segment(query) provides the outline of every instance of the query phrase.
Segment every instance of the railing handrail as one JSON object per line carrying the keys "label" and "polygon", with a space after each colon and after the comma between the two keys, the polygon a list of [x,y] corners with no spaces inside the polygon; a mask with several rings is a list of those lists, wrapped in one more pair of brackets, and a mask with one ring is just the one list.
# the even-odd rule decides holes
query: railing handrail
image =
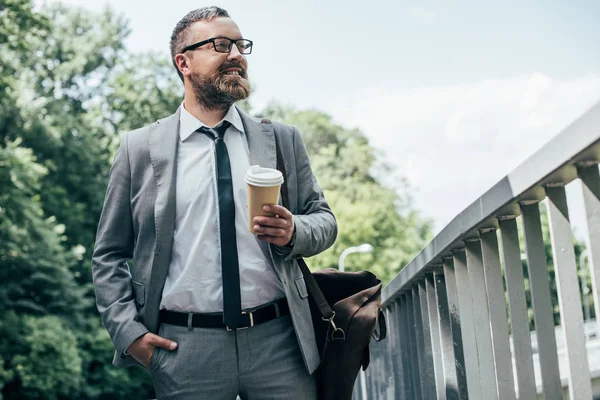
{"label": "railing handrail", "polygon": [[555,184],[563,185],[577,178],[576,166],[591,162],[597,163],[600,159],[600,102],[598,102],[544,146],[462,211],[431,240],[412,261],[408,263],[384,289],[382,294],[384,306],[402,292],[407,285],[425,272],[442,263],[442,257],[451,256],[451,249],[464,247],[461,242],[483,229],[497,227],[496,217],[506,216],[510,218],[519,215],[518,203],[526,203],[530,201],[539,201],[545,197],[543,187]]}

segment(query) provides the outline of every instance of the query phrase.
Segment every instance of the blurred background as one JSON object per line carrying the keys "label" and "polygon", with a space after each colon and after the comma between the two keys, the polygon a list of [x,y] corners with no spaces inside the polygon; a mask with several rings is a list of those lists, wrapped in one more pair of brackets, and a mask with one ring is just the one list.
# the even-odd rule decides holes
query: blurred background
{"label": "blurred background", "polygon": [[[246,38],[254,41],[254,52],[249,57],[249,74],[255,90],[249,100],[240,104],[247,112],[296,125],[305,139],[316,174],[337,217],[340,230],[336,244],[326,252],[308,261],[313,269],[337,267],[340,255],[349,247],[369,243],[374,250],[353,255],[345,262],[345,270],[370,269],[387,282],[454,216],[600,98],[600,2],[590,1],[524,4],[512,1],[485,5],[481,2],[303,1],[221,1],[218,5],[228,10]],[[135,399],[153,396],[148,374],[140,368],[120,370],[111,366],[112,345],[96,311],[90,272],[90,259],[110,165],[122,133],[172,114],[181,103],[183,88],[169,60],[168,42],[174,25],[189,11],[205,4],[189,1],[55,1],[0,0],[0,399]],[[577,228],[577,209],[572,217]]]}

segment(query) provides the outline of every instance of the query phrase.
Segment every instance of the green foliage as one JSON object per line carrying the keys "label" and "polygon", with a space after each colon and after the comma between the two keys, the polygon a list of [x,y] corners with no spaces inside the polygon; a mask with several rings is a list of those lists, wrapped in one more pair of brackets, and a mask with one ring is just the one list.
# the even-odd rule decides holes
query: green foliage
{"label": "green foliage", "polygon": [[22,339],[25,349],[25,353],[16,355],[12,360],[12,366],[21,384],[21,394],[29,398],[53,400],[76,394],[81,384],[80,378],[81,374],[81,362],[74,334],[58,317],[52,316],[27,317],[23,319],[24,326]]}
{"label": "green foliage", "polygon": [[107,128],[105,84],[118,61],[124,58],[122,48],[127,29],[122,20],[109,11],[99,15],[58,5],[35,14],[31,1],[11,0],[0,3],[0,116],[0,281],[0,391],[5,399],[88,398],[120,399],[151,395],[150,381],[145,371],[118,370],[111,366],[112,346],[95,310],[89,267],[89,257],[106,184],[106,178],[112,157],[111,146],[115,133]]}
{"label": "green foliage", "polygon": [[[0,391],[5,385],[5,384],[13,379],[14,373],[13,371],[5,369],[5,363],[4,359],[0,356]],[[3,400],[4,398],[1,392],[0,393],[0,400]]]}
{"label": "green foliage", "polygon": [[3,189],[0,193],[0,262],[2,266],[0,270],[0,313],[12,309],[22,312],[37,314],[54,313],[68,315],[82,304],[81,292],[75,284],[69,271],[69,266],[73,264],[75,259],[72,253],[65,250],[62,244],[65,239],[63,235],[64,227],[55,223],[53,218],[45,218],[41,207],[38,193],[41,179],[46,172],[44,168],[36,163],[31,150],[19,146],[20,141],[6,143],[6,147],[0,149],[0,184]]}
{"label": "green foliage", "polygon": [[13,74],[17,69],[20,57],[13,57],[22,53],[23,57],[30,49],[29,40],[34,37],[43,35],[49,23],[47,19],[42,15],[33,12],[33,3],[29,0],[1,0],[0,5],[0,86],[2,94],[8,86]]}
{"label": "green foliage", "polygon": [[[114,138],[118,138],[118,133],[123,133],[146,125],[172,114],[182,102],[183,92],[183,87],[169,59],[153,53],[131,55],[119,61],[112,70],[106,82],[106,100],[102,105],[101,113],[106,119]],[[115,149],[119,141],[115,140],[112,149]]]}
{"label": "green foliage", "polygon": [[[42,182],[40,197],[45,211],[64,225],[68,244],[72,246],[81,245],[88,250],[93,242],[96,222],[102,203],[108,162],[111,156],[104,128],[102,115],[98,112],[90,112],[96,103],[103,103],[102,92],[109,73],[122,53],[123,39],[128,31],[124,22],[108,10],[100,15],[58,5],[46,10],[48,20],[52,20],[52,26],[47,32],[31,39],[29,44],[35,51],[22,61],[17,85],[19,94],[17,101],[20,110],[22,123],[7,127],[8,137],[13,140],[17,137],[22,138],[24,146],[32,149],[40,162],[49,172]],[[84,270],[78,272],[83,275],[81,282],[90,281]],[[78,268],[83,268],[83,259]]]}

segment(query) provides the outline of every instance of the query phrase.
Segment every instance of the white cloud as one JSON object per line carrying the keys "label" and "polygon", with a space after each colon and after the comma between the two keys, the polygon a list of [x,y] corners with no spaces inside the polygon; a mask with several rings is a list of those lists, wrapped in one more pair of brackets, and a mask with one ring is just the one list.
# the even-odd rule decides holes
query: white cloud
{"label": "white cloud", "polygon": [[417,19],[422,22],[428,24],[434,23],[437,18],[436,12],[432,10],[419,7],[413,7],[408,10],[410,16]]}
{"label": "white cloud", "polygon": [[464,208],[548,141],[600,99],[600,74],[593,74],[579,78],[559,80],[540,73],[527,76],[490,80],[455,86],[406,89],[398,87],[370,87],[340,98],[330,109],[336,120],[348,126],[356,126],[363,130],[370,140],[417,190],[414,196],[416,205],[427,215],[433,217],[438,231]]}

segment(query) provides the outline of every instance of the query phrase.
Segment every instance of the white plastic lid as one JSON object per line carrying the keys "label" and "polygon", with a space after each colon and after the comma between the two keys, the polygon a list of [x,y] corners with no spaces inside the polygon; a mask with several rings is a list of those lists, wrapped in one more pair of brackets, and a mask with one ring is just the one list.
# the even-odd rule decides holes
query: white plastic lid
{"label": "white plastic lid", "polygon": [[245,176],[246,183],[254,186],[258,186],[267,187],[281,185],[284,181],[283,177],[281,172],[275,169],[267,168],[260,167],[259,165],[254,165],[250,167]]}

